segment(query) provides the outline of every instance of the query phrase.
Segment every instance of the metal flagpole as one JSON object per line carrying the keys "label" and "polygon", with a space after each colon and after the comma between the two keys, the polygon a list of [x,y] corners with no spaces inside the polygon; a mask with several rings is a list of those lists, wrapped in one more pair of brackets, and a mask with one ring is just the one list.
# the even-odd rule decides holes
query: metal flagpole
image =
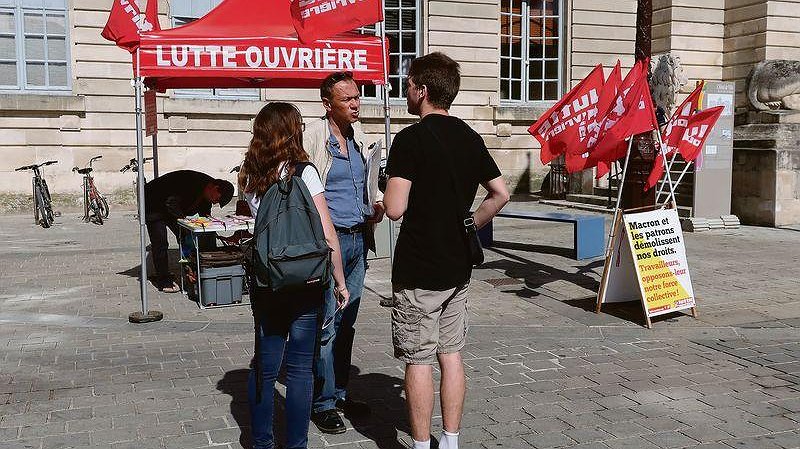
{"label": "metal flagpole", "polygon": [[142,86],[143,82],[140,73],[140,49],[136,50],[136,72],[134,81],[135,95],[135,119],[136,127],[137,163],[139,168],[137,172],[137,183],[138,211],[140,246],[140,291],[142,308],[140,312],[129,313],[129,322],[140,323],[157,321],[163,318],[163,313],[155,311],[148,311],[147,294],[146,242],[145,237],[146,229],[144,189],[145,185],[144,179],[143,160],[142,97]]}
{"label": "metal flagpole", "polygon": [[595,312],[600,313],[602,304],[608,284],[609,273],[613,249],[612,244],[616,234],[621,212],[620,207],[622,193],[629,163],[634,135],[628,138],[628,146],[625,160],[622,171],[621,177],[618,182],[618,194],[612,224],[608,238],[605,254],[605,259],[601,281],[596,302]]}
{"label": "metal flagpole", "polygon": [[628,146],[621,176],[618,182],[618,192],[612,224],[606,248],[606,255],[610,250],[613,237],[616,231],[616,224],[620,210],[620,206],[623,188],[628,166],[632,147],[632,144],[634,136],[628,138]]}
{"label": "metal flagpole", "polygon": [[[384,74],[383,97],[383,102],[385,129],[385,144],[387,159],[389,150],[391,146],[390,111],[389,94],[391,90],[391,86],[389,82],[388,71],[388,60],[386,60],[386,44],[385,9],[385,0],[383,0],[382,5],[384,13],[384,21],[381,22],[380,29],[380,33],[382,48],[383,70]],[[389,250],[390,266],[393,265],[394,258],[395,236],[395,223],[389,219]]]}
{"label": "metal flagpole", "polygon": [[[693,161],[689,161],[686,165],[676,181],[673,188],[677,189],[677,187],[693,163]],[[661,192],[659,192],[656,199],[656,203],[660,202]]]}
{"label": "metal flagpole", "polygon": [[[666,154],[663,150],[665,149],[661,136],[661,134],[657,128],[656,130],[657,140],[659,147],[659,153],[660,153],[666,168],[667,168],[666,173],[667,180],[669,184],[670,190],[670,196],[675,207],[677,207],[677,203],[675,197],[674,186],[671,179],[671,175],[669,169],[670,167],[666,158]],[[655,202],[658,203],[658,201]]]}
{"label": "metal flagpole", "polygon": [[[671,172],[671,169],[677,156],[677,152],[678,151],[674,152],[667,168],[667,172]],[[661,184],[657,193],[656,198],[658,198],[662,195],[664,187],[664,183],[661,183]],[[657,199],[656,203],[658,203],[658,199]]]}

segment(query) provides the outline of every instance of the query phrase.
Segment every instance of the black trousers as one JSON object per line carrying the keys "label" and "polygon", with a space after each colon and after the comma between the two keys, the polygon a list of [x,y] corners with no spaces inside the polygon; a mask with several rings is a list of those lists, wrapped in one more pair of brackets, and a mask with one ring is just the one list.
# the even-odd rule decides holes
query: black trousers
{"label": "black trousers", "polygon": [[176,237],[176,239],[180,239],[180,234],[178,225],[176,220],[165,218],[147,219],[146,225],[151,245],[151,253],[155,270],[156,282],[158,286],[169,284],[173,281],[173,277],[169,270],[167,229],[169,228]]}

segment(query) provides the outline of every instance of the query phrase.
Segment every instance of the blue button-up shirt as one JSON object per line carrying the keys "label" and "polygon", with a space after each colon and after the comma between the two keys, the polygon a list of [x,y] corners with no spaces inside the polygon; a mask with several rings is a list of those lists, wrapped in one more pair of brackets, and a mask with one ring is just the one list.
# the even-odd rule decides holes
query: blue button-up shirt
{"label": "blue button-up shirt", "polygon": [[347,228],[364,223],[366,218],[365,213],[366,186],[365,179],[365,164],[352,136],[346,136],[346,141],[348,157],[340,153],[340,146],[338,140],[330,134],[328,149],[334,159],[327,177],[324,195],[327,202],[333,224],[337,227]]}

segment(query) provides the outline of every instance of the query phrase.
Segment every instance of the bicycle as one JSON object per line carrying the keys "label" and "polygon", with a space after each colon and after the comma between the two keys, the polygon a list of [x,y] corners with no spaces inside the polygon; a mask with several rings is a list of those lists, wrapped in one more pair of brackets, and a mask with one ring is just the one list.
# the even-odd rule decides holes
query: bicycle
{"label": "bicycle", "polygon": [[45,228],[49,228],[54,221],[54,214],[52,210],[52,205],[50,193],[45,180],[41,175],[39,168],[45,166],[57,163],[58,161],[51,160],[43,163],[19,167],[14,171],[32,170],[34,174],[32,179],[34,206],[34,215],[35,223]]}
{"label": "bicycle", "polygon": [[[122,173],[129,171],[129,170],[133,173],[138,173],[138,163],[136,158],[131,158],[129,163],[122,167],[119,171]],[[134,219],[138,221],[138,207],[139,203],[138,188],[138,177],[137,175],[133,183],[134,189],[137,200],[137,214],[135,214]],[[143,159],[143,165],[147,163],[148,161],[153,160],[153,157],[147,157]],[[146,180],[143,175],[143,179],[146,185]]]}
{"label": "bicycle", "polygon": [[109,215],[109,208],[106,199],[100,193],[96,187],[91,172],[93,171],[92,164],[95,160],[102,158],[102,155],[90,158],[86,168],[73,167],[72,171],[77,173],[83,175],[84,222],[88,222],[93,221],[99,225],[103,225],[103,218],[107,219]]}

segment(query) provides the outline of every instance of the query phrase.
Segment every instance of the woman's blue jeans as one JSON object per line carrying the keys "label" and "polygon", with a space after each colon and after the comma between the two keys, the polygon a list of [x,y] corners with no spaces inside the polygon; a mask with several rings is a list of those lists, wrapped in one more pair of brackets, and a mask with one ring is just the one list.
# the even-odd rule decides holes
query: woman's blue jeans
{"label": "woman's blue jeans", "polygon": [[[275,294],[255,291],[252,299],[256,333],[256,350],[250,372],[248,386],[248,398],[251,415],[251,427],[255,449],[272,449],[274,445],[273,418],[274,414],[274,385],[284,359],[286,370],[286,449],[306,448],[313,390],[313,364],[318,332],[320,310],[324,292],[316,290],[297,294]],[[260,398],[257,394],[257,371],[261,373]]]}

